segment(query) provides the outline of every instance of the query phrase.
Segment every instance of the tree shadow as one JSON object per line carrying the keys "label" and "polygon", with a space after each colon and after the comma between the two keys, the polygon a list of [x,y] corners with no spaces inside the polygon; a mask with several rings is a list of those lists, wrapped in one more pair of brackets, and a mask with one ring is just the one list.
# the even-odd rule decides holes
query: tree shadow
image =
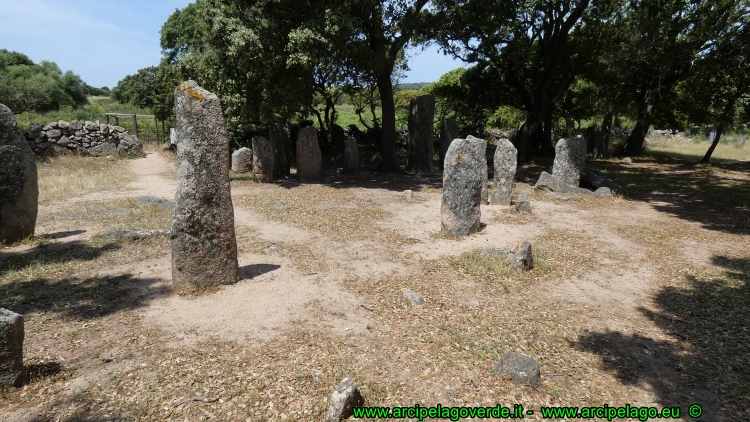
{"label": "tree shadow", "polygon": [[0,277],[11,271],[23,271],[33,267],[54,264],[61,264],[73,261],[90,261],[98,258],[107,252],[120,249],[120,246],[114,243],[106,243],[99,246],[93,246],[83,241],[78,240],[64,243],[46,243],[39,244],[29,249],[18,252],[7,252],[0,249]]}
{"label": "tree shadow", "polygon": [[647,384],[655,393],[663,406],[680,406],[685,416],[691,404],[700,404],[703,408],[702,420],[750,420],[750,334],[747,323],[750,318],[750,258],[734,258],[723,256],[713,256],[713,263],[725,269],[721,275],[713,278],[700,278],[688,275],[684,285],[663,287],[655,296],[656,310],[644,308],[638,309],[670,337],[672,341],[656,339],[637,334],[629,335],[618,332],[598,332],[582,335],[574,345],[581,350],[597,353],[601,358],[603,367],[614,374],[623,385]]}
{"label": "tree shadow", "polygon": [[750,234],[750,179],[739,177],[726,172],[718,174],[711,169],[716,168],[750,174],[750,163],[742,163],[714,165],[710,167],[698,166],[694,163],[683,160],[659,158],[645,167],[635,167],[609,162],[598,162],[596,166],[604,169],[609,176],[624,187],[631,199],[652,203],[654,209],[677,217],[681,219],[700,223],[705,229],[737,234]]}
{"label": "tree shadow", "polygon": [[[438,172],[415,174],[397,174],[381,173],[369,170],[362,170],[355,174],[337,174],[334,172],[324,172],[323,177],[317,184],[343,189],[353,188],[384,189],[398,192],[406,190],[411,190],[416,192],[428,189],[442,189],[443,180],[442,172]],[[272,182],[286,189],[292,189],[307,184],[292,178],[276,180]]]}
{"label": "tree shadow", "polygon": [[57,239],[74,236],[85,233],[87,231],[85,230],[74,230],[72,231],[66,231],[58,232],[47,235],[49,237],[53,239]]}

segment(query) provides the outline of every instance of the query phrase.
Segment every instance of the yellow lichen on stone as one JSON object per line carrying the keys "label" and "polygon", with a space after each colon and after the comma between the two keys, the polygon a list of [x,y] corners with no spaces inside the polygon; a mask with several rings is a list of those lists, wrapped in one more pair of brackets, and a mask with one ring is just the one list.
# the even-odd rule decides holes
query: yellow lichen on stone
{"label": "yellow lichen on stone", "polygon": [[204,95],[193,87],[194,86],[190,85],[185,86],[187,83],[187,81],[180,83],[179,89],[183,91],[185,91],[192,97],[198,100],[202,100],[205,99],[205,95]]}
{"label": "yellow lichen on stone", "polygon": [[461,156],[459,156],[461,155],[457,156],[456,161],[458,162],[462,162],[463,160]]}

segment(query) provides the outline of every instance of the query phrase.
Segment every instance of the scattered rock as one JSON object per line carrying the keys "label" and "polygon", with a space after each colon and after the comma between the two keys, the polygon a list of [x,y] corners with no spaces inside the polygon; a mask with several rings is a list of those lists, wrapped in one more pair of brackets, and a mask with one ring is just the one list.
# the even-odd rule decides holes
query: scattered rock
{"label": "scattered rock", "polygon": [[579,186],[580,176],[584,169],[587,150],[586,147],[586,142],[584,138],[565,138],[558,141],[555,148],[555,155],[552,174],[556,178],[571,186]]}
{"label": "scattered rock", "polygon": [[253,159],[253,154],[251,149],[244,147],[232,152],[232,161],[231,170],[236,173],[247,173],[252,171]]}
{"label": "scattered rock", "polygon": [[632,164],[632,159],[630,157],[626,157],[622,159],[619,161],[622,163],[628,164]]}
{"label": "scattered rock", "polygon": [[530,200],[528,193],[521,193],[517,198],[512,201],[512,205],[514,205],[517,212],[522,213],[531,213],[532,211],[531,207]]}
{"label": "scattered rock", "polygon": [[272,207],[280,210],[284,210],[288,209],[285,205],[279,202],[275,201],[268,201],[265,203],[269,205]]}
{"label": "scattered rock", "polygon": [[256,180],[262,183],[268,183],[273,180],[274,158],[272,145],[268,140],[261,136],[255,136],[252,140],[252,156],[253,158],[252,171]]}
{"label": "scattered rock", "polygon": [[433,125],[435,110],[435,97],[431,95],[423,95],[412,99],[410,102],[408,124],[407,163],[405,169],[410,172],[431,172],[434,170],[433,163],[433,156],[434,132]]}
{"label": "scattered rock", "polygon": [[141,157],[145,157],[146,155],[142,147],[142,143],[135,137],[131,136],[127,133],[121,133],[119,136],[119,142],[117,145],[117,150],[120,155],[136,156]]}
{"label": "scattered rock", "polygon": [[515,383],[521,385],[529,385],[537,389],[541,383],[541,366],[539,361],[536,357],[524,355],[514,352],[510,352],[497,361],[494,366],[494,370],[500,374],[504,379],[510,379]]}
{"label": "scattered rock", "polygon": [[273,245],[263,250],[267,254],[279,254],[285,250],[285,246],[281,246]]}
{"label": "scattered rock", "polygon": [[441,205],[441,225],[443,231],[453,236],[467,236],[479,230],[481,213],[480,209],[481,193],[483,180],[486,176],[485,167],[485,161],[486,141],[476,138],[471,139],[455,139],[451,144],[446,154],[445,167],[443,177],[443,193]]}
{"label": "scattered rock", "polygon": [[148,205],[157,207],[172,211],[174,210],[175,206],[175,202],[164,198],[160,198],[153,196],[142,196],[137,198],[137,203],[143,205]]}
{"label": "scattered rock", "polygon": [[439,163],[439,167],[441,170],[444,169],[444,162],[447,151],[451,143],[454,139],[458,138],[458,130],[457,123],[455,118],[447,118],[442,121],[441,127],[440,140]]}
{"label": "scattered rock", "polygon": [[592,193],[595,196],[610,200],[613,198],[612,193],[612,191],[607,187],[601,187]]}
{"label": "scattered rock", "polygon": [[407,288],[403,291],[402,297],[406,299],[413,305],[421,305],[425,303],[425,299],[422,295],[415,291]]}
{"label": "scattered rock", "polygon": [[312,125],[298,130],[296,150],[297,168],[297,176],[301,182],[314,181],[319,181],[322,177],[322,156],[318,142],[317,131]]}
{"label": "scattered rock", "polygon": [[99,236],[105,239],[118,241],[123,240],[140,240],[159,235],[169,235],[170,231],[167,229],[151,229],[138,228],[134,229],[129,229],[103,232]]}
{"label": "scattered rock", "polygon": [[25,374],[23,362],[24,320],[22,315],[13,312],[6,309],[0,308],[0,390],[7,389],[13,387],[21,387],[25,378]]}
{"label": "scattered rock", "polygon": [[336,391],[333,393],[324,422],[339,422],[353,416],[353,407],[359,407],[363,406],[365,402],[365,398],[355,381],[351,377],[346,377],[339,385]]}
{"label": "scattered rock", "polygon": [[531,244],[527,241],[523,241],[522,243],[516,245],[515,249],[511,251],[506,260],[506,261],[515,271],[531,270],[534,266]]}
{"label": "scattered rock", "polygon": [[179,85],[175,91],[176,128],[180,142],[177,147],[178,176],[175,208],[170,236],[172,243],[172,277],[174,286],[179,293],[189,293],[224,284],[232,284],[238,281],[238,265],[234,218],[229,179],[228,143],[222,110],[217,96],[189,80]]}
{"label": "scattered rock", "polygon": [[413,200],[414,199],[414,195],[412,190],[405,190],[399,195],[403,198],[409,201]]}
{"label": "scattered rock", "polygon": [[509,140],[505,139],[498,140],[496,151],[494,155],[494,178],[492,200],[492,204],[507,205],[511,204],[512,193],[514,185],[514,181],[517,170],[517,150]]}
{"label": "scattered rock", "polygon": [[17,242],[34,234],[38,210],[38,177],[35,157],[18,126],[12,111],[4,105],[0,103],[0,244]]}

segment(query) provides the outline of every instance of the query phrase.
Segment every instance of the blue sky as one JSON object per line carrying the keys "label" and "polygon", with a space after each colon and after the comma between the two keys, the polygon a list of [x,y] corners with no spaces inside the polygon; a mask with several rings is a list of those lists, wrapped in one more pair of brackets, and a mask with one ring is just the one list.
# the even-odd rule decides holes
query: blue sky
{"label": "blue sky", "polygon": [[[96,87],[107,86],[111,88],[123,77],[145,67],[158,64],[161,57],[159,34],[162,25],[175,9],[184,7],[191,2],[187,0],[139,0],[123,2],[103,0],[0,0],[0,48],[24,53],[37,63],[43,60],[55,61],[63,71],[70,70],[79,75],[88,84]],[[410,63],[410,69],[404,82],[434,82],[444,73],[463,64],[439,53],[434,46],[413,57]]]}

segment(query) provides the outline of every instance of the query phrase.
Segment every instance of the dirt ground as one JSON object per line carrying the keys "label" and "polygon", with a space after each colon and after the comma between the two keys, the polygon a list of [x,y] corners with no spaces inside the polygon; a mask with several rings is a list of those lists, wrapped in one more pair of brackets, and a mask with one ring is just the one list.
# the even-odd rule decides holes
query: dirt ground
{"label": "dirt ground", "polygon": [[[327,171],[321,184],[302,184],[290,179],[262,185],[238,176],[232,182],[241,282],[197,296],[177,296],[170,291],[170,244],[167,236],[112,242],[99,234],[128,227],[169,228],[170,210],[136,201],[141,196],[174,199],[174,160],[166,153],[151,151],[147,157],[119,163],[132,181],[117,188],[54,201],[40,208],[36,239],[0,249],[0,306],[25,314],[25,363],[29,374],[26,386],[1,393],[1,421],[127,421],[136,420],[321,421],[332,392],[346,375],[357,380],[370,406],[485,406],[522,404],[538,420],[540,406],[630,406],[681,407],[684,421],[690,404],[700,404],[705,421],[750,419],[750,290],[750,164],[743,162],[706,167],[667,157],[636,159],[629,165],[613,159],[593,163],[627,188],[625,195],[610,201],[598,198],[552,199],[528,183],[517,183],[515,191],[531,193],[533,214],[520,214],[505,206],[482,206],[482,232],[456,240],[440,234],[441,174],[393,176],[364,171],[354,177]],[[542,362],[541,387],[518,386],[494,373],[493,362],[510,351],[534,355]],[[508,250],[523,239],[531,241],[537,265],[532,271],[520,274],[483,252],[492,249]],[[401,297],[407,287],[424,295],[427,303],[416,307]],[[415,193],[410,201],[402,192],[408,188]]]}

